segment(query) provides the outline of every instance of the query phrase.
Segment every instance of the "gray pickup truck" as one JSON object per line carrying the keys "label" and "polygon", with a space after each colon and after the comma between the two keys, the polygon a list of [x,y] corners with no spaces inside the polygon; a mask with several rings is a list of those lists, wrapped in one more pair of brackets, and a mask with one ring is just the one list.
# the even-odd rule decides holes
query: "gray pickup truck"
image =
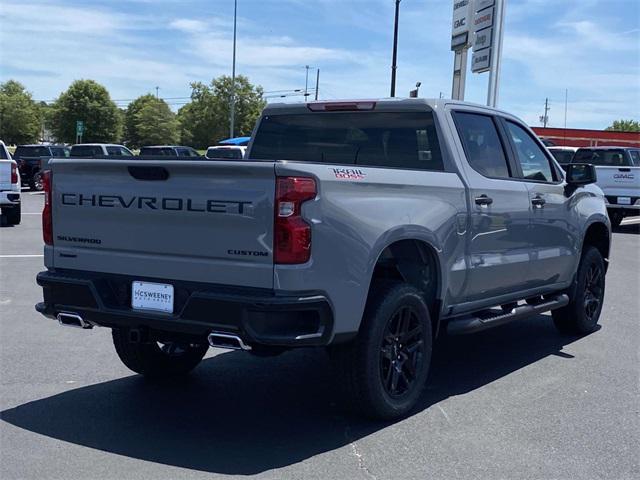
{"label": "gray pickup truck", "polygon": [[426,383],[434,341],[442,334],[468,334],[548,311],[560,332],[586,334],[595,330],[603,303],[611,228],[601,190],[594,185],[595,171],[592,165],[571,164],[564,173],[532,131],[519,119],[498,110],[447,100],[388,100],[268,105],[257,124],[245,161],[54,159],[45,180],[46,200],[43,216],[45,271],[36,276],[45,298],[35,309],[69,327],[111,327],[116,351],[128,368],[150,377],[185,374],[201,361],[209,346],[240,349],[262,357],[298,347],[326,346],[350,402],[360,413],[379,418],[395,418],[409,413]]}

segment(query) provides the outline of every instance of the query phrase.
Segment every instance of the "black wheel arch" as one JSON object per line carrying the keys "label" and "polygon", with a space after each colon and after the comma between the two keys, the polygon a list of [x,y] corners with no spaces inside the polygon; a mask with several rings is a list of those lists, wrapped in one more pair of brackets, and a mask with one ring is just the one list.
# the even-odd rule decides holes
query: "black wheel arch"
{"label": "black wheel arch", "polygon": [[442,285],[442,274],[439,260],[436,249],[426,241],[417,239],[403,239],[394,242],[386,246],[379,255],[374,268],[368,292],[368,299],[376,282],[387,280],[397,280],[405,282],[413,286],[423,293],[424,300],[428,307],[431,318],[433,336],[435,337],[439,334]]}

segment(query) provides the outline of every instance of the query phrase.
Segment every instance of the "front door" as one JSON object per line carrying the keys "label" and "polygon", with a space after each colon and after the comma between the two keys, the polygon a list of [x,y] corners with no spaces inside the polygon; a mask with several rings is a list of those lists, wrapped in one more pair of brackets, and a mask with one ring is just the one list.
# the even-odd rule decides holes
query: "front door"
{"label": "front door", "polygon": [[563,179],[544,148],[527,128],[514,121],[505,119],[503,123],[516,161],[517,173],[527,187],[532,214],[529,238],[531,251],[531,262],[529,270],[530,286],[536,288],[570,282],[579,258],[580,241],[577,217],[570,205],[573,197],[567,196]]}

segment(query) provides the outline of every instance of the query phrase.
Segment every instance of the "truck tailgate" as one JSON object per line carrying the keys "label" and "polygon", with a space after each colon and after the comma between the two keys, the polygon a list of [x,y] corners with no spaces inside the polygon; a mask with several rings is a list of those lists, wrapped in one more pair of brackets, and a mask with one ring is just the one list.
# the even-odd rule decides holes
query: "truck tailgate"
{"label": "truck tailgate", "polygon": [[596,166],[597,180],[597,184],[603,191],[606,196],[613,196],[640,197],[640,167],[612,167]]}
{"label": "truck tailgate", "polygon": [[177,280],[267,288],[273,288],[272,239],[273,235],[274,165],[268,162],[221,162],[166,160],[115,161],[111,160],[55,160],[51,162],[53,177],[53,225],[54,243],[51,267],[120,274],[167,280]]}

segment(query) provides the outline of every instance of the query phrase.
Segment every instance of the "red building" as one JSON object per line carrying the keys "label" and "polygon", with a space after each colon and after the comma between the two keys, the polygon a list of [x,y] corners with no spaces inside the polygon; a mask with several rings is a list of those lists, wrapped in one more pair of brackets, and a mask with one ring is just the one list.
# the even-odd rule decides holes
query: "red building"
{"label": "red building", "polygon": [[640,132],[625,132],[579,129],[549,128],[535,127],[531,127],[539,137],[553,141],[557,146],[571,146],[575,147],[592,146],[615,146],[640,147]]}

